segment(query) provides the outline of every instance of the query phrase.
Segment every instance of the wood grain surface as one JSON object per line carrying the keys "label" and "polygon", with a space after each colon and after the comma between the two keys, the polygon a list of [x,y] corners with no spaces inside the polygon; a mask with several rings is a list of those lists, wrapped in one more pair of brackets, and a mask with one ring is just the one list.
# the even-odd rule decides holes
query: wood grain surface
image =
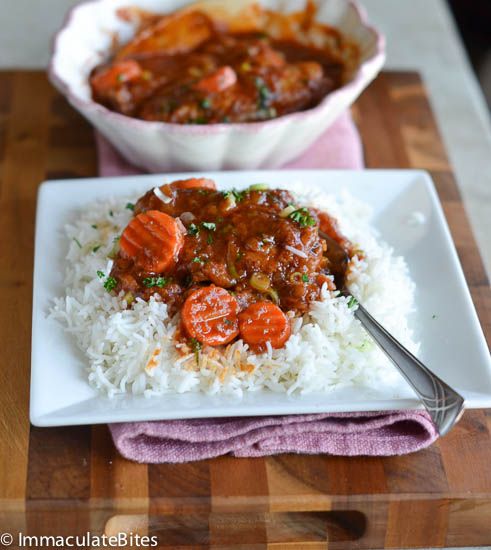
{"label": "wood grain surface", "polygon": [[[469,411],[450,434],[426,450],[408,456],[384,458],[283,455],[261,459],[240,459],[225,457],[182,465],[142,465],[129,462],[117,455],[105,426],[39,429],[30,426],[28,419],[33,242],[37,185],[45,179],[96,176],[96,155],[92,129],[50,85],[41,72],[6,72],[0,73],[0,336],[1,361],[0,376],[0,532],[66,535],[129,532],[158,536],[160,548],[383,548],[491,545],[491,413],[483,410]],[[384,73],[369,87],[352,109],[363,139],[367,166],[381,168],[422,168],[432,172],[486,337],[491,343],[491,295],[489,285],[420,77],[412,73]]]}

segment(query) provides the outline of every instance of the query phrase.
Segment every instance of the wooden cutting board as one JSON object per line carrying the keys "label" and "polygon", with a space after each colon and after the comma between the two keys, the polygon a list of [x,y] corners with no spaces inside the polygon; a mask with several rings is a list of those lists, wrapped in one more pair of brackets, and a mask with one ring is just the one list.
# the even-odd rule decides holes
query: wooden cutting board
{"label": "wooden cutting board", "polygon": [[[2,308],[0,323],[1,368],[0,377],[0,532],[67,535],[123,531],[157,534],[161,548],[337,548],[377,548],[484,545],[491,544],[491,413],[481,410],[467,412],[458,426],[446,437],[426,450],[409,456],[382,458],[285,455],[254,459],[221,458],[182,465],[139,465],[118,457],[105,426],[42,429],[30,427],[28,417],[33,240],[37,186],[45,179],[96,176],[96,155],[92,129],[49,84],[42,72],[0,72],[0,301]],[[353,108],[363,139],[367,166],[381,168],[420,168],[429,170],[434,178],[488,342],[491,337],[491,295],[489,285],[420,77],[413,73],[384,73],[369,87]]]}

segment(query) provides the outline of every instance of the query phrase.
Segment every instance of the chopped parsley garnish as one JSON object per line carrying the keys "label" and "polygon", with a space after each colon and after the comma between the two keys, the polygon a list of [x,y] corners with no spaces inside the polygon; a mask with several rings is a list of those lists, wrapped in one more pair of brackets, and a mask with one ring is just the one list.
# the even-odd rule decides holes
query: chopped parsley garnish
{"label": "chopped parsley garnish", "polygon": [[350,297],[347,304],[348,306],[348,308],[352,308],[356,306],[358,303],[357,299],[353,296],[350,296]]}
{"label": "chopped parsley garnish", "polygon": [[74,237],[73,239],[75,243],[76,243],[79,248],[82,248],[82,246],[80,242],[77,238]]}
{"label": "chopped parsley garnish", "polygon": [[206,262],[198,256],[197,256],[193,258],[192,261],[194,263],[204,264]]}
{"label": "chopped parsley garnish", "polygon": [[[104,282],[103,285],[107,292],[111,292],[117,285],[117,281],[114,277],[108,276]],[[105,273],[99,270],[98,269],[97,274],[97,275],[100,279],[104,279],[106,277]]]}
{"label": "chopped parsley garnish", "polygon": [[121,73],[117,75],[117,80],[118,82],[122,82],[126,81],[126,75],[123,73]]}
{"label": "chopped parsley garnish", "polygon": [[303,228],[317,224],[315,220],[311,215],[307,208],[303,207],[290,213],[288,216],[290,218],[299,224]]}
{"label": "chopped parsley garnish", "polygon": [[239,251],[236,256],[236,260],[239,261],[243,258],[244,254],[244,253],[245,252]]}
{"label": "chopped parsley garnish", "polygon": [[121,236],[119,235],[115,236],[113,239],[113,243],[117,243],[120,240]]}
{"label": "chopped parsley garnish", "polygon": [[216,224],[213,222],[202,222],[201,225],[204,228],[210,231],[215,231],[216,229]]}
{"label": "chopped parsley garnish", "polygon": [[191,338],[189,341],[189,345],[194,353],[195,355],[196,362],[198,365],[199,361],[199,354],[202,348],[202,344],[195,338]]}
{"label": "chopped parsley garnish", "polygon": [[211,107],[211,103],[209,99],[207,98],[205,98],[201,100],[199,104],[202,109],[208,109]]}
{"label": "chopped parsley garnish", "polygon": [[248,191],[240,191],[233,189],[232,190],[226,191],[222,193],[224,198],[226,199],[231,198],[235,200],[236,202],[240,202],[245,196],[247,192]]}
{"label": "chopped parsley garnish", "polygon": [[302,274],[302,278],[301,276],[303,282],[309,282],[309,276],[306,274]]}
{"label": "chopped parsley garnish", "polygon": [[134,211],[135,207],[135,204],[128,202],[126,205],[126,209],[128,209],[132,211]]}
{"label": "chopped parsley garnish", "polygon": [[229,326],[233,323],[232,322],[230,319],[226,318],[225,318],[223,322],[224,322],[224,324]]}
{"label": "chopped parsley garnish", "polygon": [[255,84],[258,91],[258,107],[261,109],[266,109],[269,105],[269,103],[272,97],[272,93],[271,92],[262,78],[258,77],[255,81]]}
{"label": "chopped parsley garnish", "polygon": [[207,239],[207,243],[211,245],[213,242],[213,236],[210,234],[208,234]]}
{"label": "chopped parsley garnish", "polygon": [[194,236],[196,236],[199,232],[199,228],[196,224],[192,223],[191,223],[188,228],[188,234]]}
{"label": "chopped parsley garnish", "polygon": [[95,253],[101,248],[101,245],[96,245],[98,246],[93,247],[92,252]]}
{"label": "chopped parsley garnish", "polygon": [[162,288],[167,285],[170,281],[170,278],[164,277],[147,277],[149,278],[144,278],[142,282],[145,286],[149,288],[156,287]]}
{"label": "chopped parsley garnish", "polygon": [[200,351],[202,348],[202,344],[195,338],[191,338],[189,342],[190,346],[193,351]]}
{"label": "chopped parsley garnish", "polygon": [[94,229],[97,229],[99,227],[95,224],[93,224],[90,226]]}
{"label": "chopped parsley garnish", "polygon": [[110,292],[115,289],[117,285],[117,281],[114,277],[108,276],[105,281],[103,285],[107,292]]}
{"label": "chopped parsley garnish", "polygon": [[111,210],[110,209],[109,214],[112,218],[114,215],[113,211]]}
{"label": "chopped parsley garnish", "polygon": [[198,117],[191,121],[190,122],[191,124],[202,125],[207,124],[207,119],[204,117]]}

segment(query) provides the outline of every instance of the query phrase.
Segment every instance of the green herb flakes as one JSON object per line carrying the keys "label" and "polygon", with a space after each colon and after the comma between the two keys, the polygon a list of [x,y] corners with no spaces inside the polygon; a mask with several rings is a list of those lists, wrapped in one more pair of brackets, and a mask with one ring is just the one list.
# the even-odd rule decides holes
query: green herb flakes
{"label": "green herb flakes", "polygon": [[358,301],[357,300],[354,296],[350,296],[347,304],[350,309],[358,305]]}
{"label": "green herb flakes", "polygon": [[105,281],[103,286],[107,292],[111,292],[112,291],[116,288],[117,284],[117,280],[114,277],[108,276]]}
{"label": "green herb flakes", "polygon": [[304,207],[293,211],[287,216],[291,219],[299,224],[303,228],[315,225],[316,223],[315,219],[311,216],[309,210]]}
{"label": "green herb flakes", "polygon": [[73,240],[81,250],[82,246],[82,245],[78,239],[74,237]]}
{"label": "green herb flakes", "polygon": [[191,223],[188,228],[188,234],[192,236],[196,236],[199,232],[199,228],[196,224],[192,223]]}
{"label": "green herb flakes", "polygon": [[245,196],[247,192],[247,190],[243,191],[240,191],[233,189],[232,190],[226,191],[222,193],[224,198],[227,199],[236,200],[234,201],[239,202],[244,199]]}
{"label": "green herb flakes", "polygon": [[259,109],[265,109],[269,107],[270,100],[272,99],[272,94],[271,92],[262,78],[258,77],[255,81],[255,85],[258,92],[258,105]]}
{"label": "green herb flakes", "polygon": [[157,287],[162,288],[167,285],[170,281],[170,278],[162,277],[147,277],[149,278],[144,278],[142,282],[147,288]]}
{"label": "green herb flakes", "polygon": [[127,203],[125,208],[130,210],[133,211],[134,211],[135,207],[135,204],[129,202]]}
{"label": "green herb flakes", "polygon": [[195,357],[196,363],[199,364],[199,355],[202,348],[202,344],[195,338],[191,338],[189,341],[189,345],[194,353]]}

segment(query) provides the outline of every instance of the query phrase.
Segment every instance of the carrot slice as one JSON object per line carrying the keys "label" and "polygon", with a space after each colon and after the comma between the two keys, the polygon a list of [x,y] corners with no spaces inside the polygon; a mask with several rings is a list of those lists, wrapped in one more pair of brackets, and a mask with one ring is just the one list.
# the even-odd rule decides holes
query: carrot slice
{"label": "carrot slice", "polygon": [[234,85],[237,81],[237,75],[232,67],[228,66],[223,66],[210,75],[205,77],[198,82],[195,87],[198,90],[207,93],[218,93]]}
{"label": "carrot slice", "polygon": [[101,94],[121,85],[122,83],[134,80],[140,77],[142,73],[142,70],[139,64],[134,60],[125,60],[117,62],[106,68],[98,72],[91,77],[91,82],[95,90]]}
{"label": "carrot slice", "polygon": [[229,343],[239,334],[237,313],[239,308],[236,299],[223,288],[212,285],[211,286],[198,288],[189,294],[181,310],[181,322],[186,333],[200,342],[212,346],[216,346]]}
{"label": "carrot slice", "polygon": [[184,231],[181,225],[172,217],[162,212],[154,210],[150,210],[134,217],[122,233],[120,240],[121,251],[128,257],[133,259],[138,266],[148,272],[161,273],[173,267],[177,261],[179,253],[183,245],[184,239]]}
{"label": "carrot slice", "polygon": [[288,319],[281,309],[273,303],[266,301],[260,301],[252,304],[239,315],[239,328],[242,339],[255,351],[263,352],[266,348],[266,342],[269,341],[272,347],[276,349],[283,347],[283,346],[290,336],[291,330]]}
{"label": "carrot slice", "polygon": [[171,183],[170,187],[174,189],[205,189],[216,190],[216,183],[212,179],[204,178],[192,178],[184,180],[178,180]]}

